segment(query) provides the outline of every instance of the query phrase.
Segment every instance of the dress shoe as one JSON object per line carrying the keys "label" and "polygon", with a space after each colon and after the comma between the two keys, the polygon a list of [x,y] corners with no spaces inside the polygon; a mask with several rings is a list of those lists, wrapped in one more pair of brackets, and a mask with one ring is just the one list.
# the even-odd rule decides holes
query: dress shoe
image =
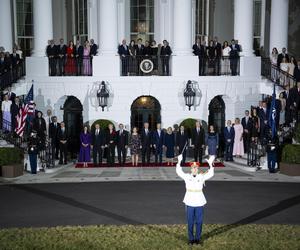
{"label": "dress shoe", "polygon": [[194,243],[194,241],[190,241],[189,240],[188,245],[193,245]]}

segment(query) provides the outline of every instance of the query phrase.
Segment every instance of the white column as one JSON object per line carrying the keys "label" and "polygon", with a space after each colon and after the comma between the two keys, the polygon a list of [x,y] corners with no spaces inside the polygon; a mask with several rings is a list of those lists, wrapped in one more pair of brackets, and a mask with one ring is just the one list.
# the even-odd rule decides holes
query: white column
{"label": "white column", "polygon": [[118,40],[117,35],[118,24],[117,9],[117,1],[115,0],[101,0],[99,1],[100,5],[100,11],[99,15],[100,15],[98,26],[99,25],[99,36],[100,42],[99,40],[100,50],[100,55],[116,55],[117,53]]}
{"label": "white column", "polygon": [[266,0],[261,0],[261,21],[260,38],[260,46],[264,46],[263,47],[265,51],[265,43],[264,45],[265,38],[265,21],[266,5]]}
{"label": "white column", "polygon": [[272,0],[271,4],[270,37],[270,46],[269,48],[271,52],[273,47],[275,47],[278,49],[279,53],[283,47],[287,48],[288,42],[288,14],[289,0]]}
{"label": "white column", "polygon": [[52,0],[34,0],[33,3],[33,10],[34,38],[34,48],[33,55],[37,57],[41,57],[45,56],[45,52],[47,44],[48,44],[48,40],[53,39],[53,30],[52,7]]}
{"label": "white column", "polygon": [[12,38],[12,24],[11,5],[11,1],[9,0],[1,0],[0,3],[0,30],[2,31],[0,37],[0,46],[4,47],[6,51],[12,52],[12,47],[13,43]]}
{"label": "white column", "polygon": [[192,55],[192,48],[191,50],[192,44],[192,0],[174,0],[174,54],[179,55]]}
{"label": "white column", "polygon": [[210,24],[209,25],[210,10],[209,12],[210,8],[210,3],[209,5],[210,1],[208,0],[206,0],[206,8],[205,13],[206,11],[205,26],[205,31],[206,35],[205,39],[207,46],[209,42],[209,26]]}
{"label": "white column", "polygon": [[192,0],[192,42],[193,44],[196,40],[196,0]]}
{"label": "white column", "polygon": [[248,56],[253,56],[253,0],[235,0],[234,3],[234,39],[237,39],[242,48],[242,52],[241,55]]}
{"label": "white column", "polygon": [[88,38],[90,39],[94,39],[94,41],[97,45],[98,43],[98,9],[97,0],[89,0],[88,3]]}
{"label": "white column", "polygon": [[[119,44],[122,40],[122,39],[126,38],[126,34],[125,32],[126,26],[125,9],[125,0],[118,0],[118,40]],[[129,44],[129,41],[128,42]]]}

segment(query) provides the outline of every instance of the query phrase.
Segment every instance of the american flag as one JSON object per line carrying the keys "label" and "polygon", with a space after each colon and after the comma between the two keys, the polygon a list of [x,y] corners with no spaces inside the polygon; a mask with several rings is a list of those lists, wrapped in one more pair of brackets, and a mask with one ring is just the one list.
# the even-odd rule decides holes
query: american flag
{"label": "american flag", "polygon": [[35,111],[34,109],[33,92],[33,85],[32,85],[26,97],[22,106],[19,111],[19,113],[17,116],[17,125],[15,131],[18,136],[23,137],[24,131],[25,128],[27,115],[33,115]]}

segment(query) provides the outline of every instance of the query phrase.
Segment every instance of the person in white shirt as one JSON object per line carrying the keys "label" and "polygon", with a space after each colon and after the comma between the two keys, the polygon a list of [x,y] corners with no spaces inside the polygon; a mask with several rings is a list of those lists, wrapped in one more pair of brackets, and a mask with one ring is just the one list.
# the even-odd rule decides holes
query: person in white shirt
{"label": "person in white shirt", "polygon": [[[206,180],[212,178],[214,174],[214,170],[213,163],[216,156],[211,156],[207,161],[209,165],[209,170],[204,173],[199,173],[198,168],[198,163],[194,162],[191,166],[191,174],[184,173],[181,167],[181,162],[183,157],[181,153],[178,157],[178,161],[176,167],[176,171],[177,175],[185,181],[186,191],[183,202],[185,203],[186,207],[187,218],[188,226],[188,236],[190,245],[195,244],[200,244],[200,240],[202,229],[203,215],[204,205],[207,203],[204,195],[202,190]],[[194,224],[196,228],[196,232],[194,236]]]}
{"label": "person in white shirt", "polygon": [[4,131],[11,131],[11,109],[12,101],[8,99],[8,95],[6,93],[4,96],[4,100],[3,100],[1,105],[2,117],[2,121],[3,125],[2,127]]}
{"label": "person in white shirt", "polygon": [[48,138],[49,135],[49,126],[52,122],[52,113],[51,109],[48,109],[47,112],[47,114],[44,118],[44,119],[46,123],[46,134]]}

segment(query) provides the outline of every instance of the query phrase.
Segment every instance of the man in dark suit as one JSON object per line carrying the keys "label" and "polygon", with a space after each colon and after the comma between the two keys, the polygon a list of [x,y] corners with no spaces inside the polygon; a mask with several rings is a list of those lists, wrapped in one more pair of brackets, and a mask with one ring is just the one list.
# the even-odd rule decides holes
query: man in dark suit
{"label": "man in dark suit", "polygon": [[240,46],[237,44],[236,43],[234,39],[231,40],[231,44],[230,46],[231,50],[229,54],[230,66],[231,71],[232,75],[232,76],[236,76],[238,71],[237,72],[237,68],[239,63],[239,53],[241,50]]}
{"label": "man in dark suit", "polygon": [[157,128],[152,134],[152,144],[154,148],[155,152],[155,162],[157,165],[158,161],[158,157],[159,159],[159,163],[162,164],[163,145],[164,143],[164,133],[161,129],[161,124],[159,123],[157,123],[156,128]]}
{"label": "man in dark suit", "polygon": [[290,91],[291,105],[291,115],[292,121],[294,120],[298,121],[298,113],[300,109],[300,81],[299,83],[298,81],[297,86],[293,87]]}
{"label": "man in dark suit", "polygon": [[99,159],[99,161],[98,161],[101,166],[102,162],[102,159],[103,151],[106,145],[106,132],[101,129],[100,131],[100,125],[98,124],[95,125],[95,129],[92,133],[92,139],[91,146],[93,150],[93,158],[94,166],[98,166],[97,159]]}
{"label": "man in dark suit", "polygon": [[74,54],[76,59],[77,77],[78,76],[82,75],[82,71],[83,55],[84,49],[79,40],[77,40],[76,45],[74,50]]}
{"label": "man in dark suit", "polygon": [[11,111],[10,109],[11,115],[11,121],[12,127],[12,131],[15,131],[15,129],[17,126],[17,117],[19,113],[20,107],[19,99],[20,98],[16,97],[14,102],[12,102],[11,107]]}
{"label": "man in dark suit", "polygon": [[129,135],[128,131],[124,129],[124,125],[123,124],[119,124],[119,129],[117,132],[117,143],[118,160],[120,165],[125,165],[127,153],[128,143],[128,139]]}
{"label": "man in dark suit", "polygon": [[259,111],[259,114],[258,114],[260,121],[260,139],[262,144],[264,145],[268,142],[266,141],[268,130],[268,119],[269,117],[267,108],[267,104],[264,100],[262,103],[262,107]]}
{"label": "man in dark suit", "polygon": [[253,124],[252,119],[249,114],[250,114],[248,109],[247,111],[246,109],[245,113],[245,117],[242,118],[242,122],[241,123],[243,127],[243,141],[244,145],[245,153],[249,153],[248,152],[250,146],[251,134]]}
{"label": "man in dark suit", "polygon": [[122,76],[126,76],[128,75],[129,67],[129,56],[130,54],[129,49],[126,43],[126,40],[124,39],[123,38],[121,46],[120,44],[118,48],[118,53],[120,56],[122,67]]}
{"label": "man in dark suit", "polygon": [[90,54],[91,58],[94,56],[96,56],[98,52],[98,48],[97,44],[94,43],[94,39],[90,39],[90,46],[91,46],[90,50]]}
{"label": "man in dark suit", "polygon": [[16,53],[16,48],[13,48],[13,52],[10,56],[10,58],[12,66],[13,78],[16,79],[17,79],[19,70],[18,71],[18,67],[21,61],[20,58],[19,54]]}
{"label": "man in dark suit", "polygon": [[218,42],[218,37],[215,37],[214,39],[215,53],[216,57],[215,62],[215,71],[217,75],[220,75],[221,65],[222,50],[222,46],[221,43]]}
{"label": "man in dark suit", "polygon": [[201,39],[199,38],[197,38],[196,42],[193,46],[193,52],[195,56],[198,56],[199,62],[199,76],[200,76],[204,75],[205,71],[205,49],[203,45],[201,43]]}
{"label": "man in dark suit", "polygon": [[54,161],[54,156],[56,160],[57,159],[58,159],[59,152],[59,148],[60,144],[58,138],[58,133],[60,129],[60,123],[57,122],[57,117],[55,116],[52,117],[52,121],[49,125],[49,137],[51,141],[52,155]]}
{"label": "man in dark suit", "polygon": [[140,64],[142,61],[144,57],[144,45],[142,43],[142,39],[140,38],[138,39],[137,40],[137,44],[135,46],[136,55],[137,67],[137,75],[141,75],[143,73],[140,70]]}
{"label": "man in dark suit", "polygon": [[227,121],[227,125],[224,129],[224,133],[225,147],[225,161],[233,161],[233,157],[232,152],[233,154],[233,148],[235,133],[234,129],[231,124],[231,120],[229,120]]}
{"label": "man in dark suit", "polygon": [[183,157],[180,165],[184,166],[186,159],[186,153],[188,140],[188,136],[183,125],[181,125],[179,130],[176,135],[176,146],[180,156],[181,153]]}
{"label": "man in dark suit", "polygon": [[195,123],[195,127],[192,132],[192,145],[191,145],[194,149],[194,158],[195,162],[198,162],[198,158],[200,163],[202,163],[203,148],[204,149],[205,147],[205,132],[202,126],[201,125],[200,121],[198,121]]}
{"label": "man in dark suit", "polygon": [[16,94],[15,93],[11,91],[11,87],[8,87],[8,93],[7,91],[8,100],[12,100],[10,101],[15,102]]}
{"label": "man in dark suit", "polygon": [[286,58],[287,62],[289,62],[289,56],[286,52],[286,48],[284,48],[286,47],[282,48],[282,53],[279,54],[277,58],[277,67],[280,68],[280,65],[283,60],[283,58]]}
{"label": "man in dark suit", "polygon": [[152,144],[152,134],[150,129],[149,128],[149,123],[145,122],[147,123],[144,123],[144,127],[141,133],[141,137],[142,155],[142,164],[145,165],[145,159],[147,156],[147,164],[151,163],[150,162],[150,156]]}
{"label": "man in dark suit", "polygon": [[58,138],[60,154],[59,164],[61,165],[63,164],[67,164],[67,149],[68,137],[64,122],[61,122],[57,137]]}
{"label": "man in dark suit", "polygon": [[285,124],[290,124],[292,121],[292,111],[294,107],[293,100],[292,101],[293,96],[293,92],[291,96],[290,93],[290,88],[289,84],[285,86],[285,90],[282,92],[283,96],[283,97],[286,101],[285,116]]}
{"label": "man in dark suit", "polygon": [[297,63],[297,65],[294,69],[293,75],[296,80],[296,82],[300,82],[300,60],[298,60]]}
{"label": "man in dark suit", "polygon": [[58,45],[57,46],[58,59],[59,71],[59,75],[64,75],[65,71],[65,66],[67,50],[67,46],[64,44],[64,40],[62,39],[60,39],[60,44]]}
{"label": "man in dark suit", "polygon": [[164,40],[163,42],[163,46],[161,48],[160,57],[161,55],[162,67],[162,74],[168,76],[170,75],[169,69],[169,65],[170,57],[172,53],[172,51],[167,40]]}
{"label": "man in dark suit", "polygon": [[57,55],[57,48],[54,43],[54,40],[49,40],[50,44],[47,47],[46,52],[47,58],[48,56],[49,64],[50,76],[55,76],[56,74]]}

